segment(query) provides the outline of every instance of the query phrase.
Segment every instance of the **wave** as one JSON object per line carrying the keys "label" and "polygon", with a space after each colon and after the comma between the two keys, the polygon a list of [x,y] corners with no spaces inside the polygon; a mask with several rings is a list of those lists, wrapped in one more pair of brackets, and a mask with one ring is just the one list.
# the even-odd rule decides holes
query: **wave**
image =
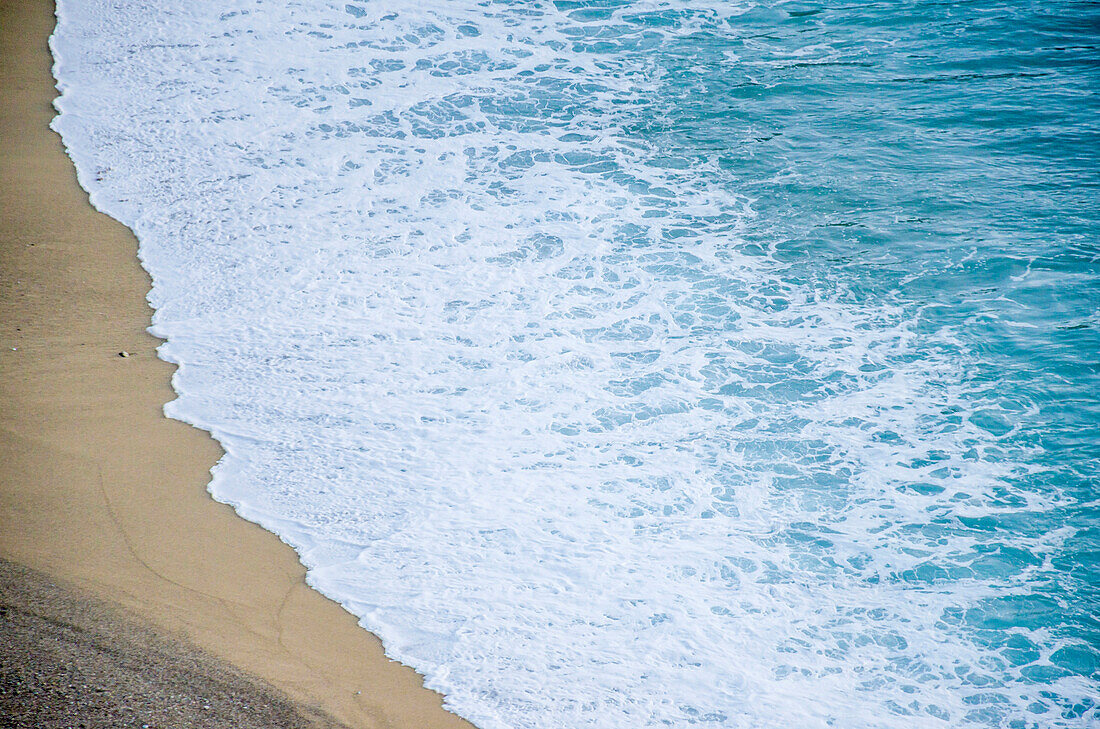
{"label": "wave", "polygon": [[[1059,472],[1027,434],[1045,415],[1042,401],[985,385],[983,373],[1004,365],[916,289],[967,266],[967,258],[914,258],[907,239],[854,251],[790,225],[810,208],[778,215],[775,201],[806,194],[814,167],[754,158],[815,127],[772,131],[736,121],[790,73],[833,74],[849,57],[839,41],[763,50],[752,23],[775,26],[781,5],[715,3],[253,2],[61,3],[53,47],[61,95],[56,123],[94,205],[133,228],[140,241],[162,358],[179,365],[167,414],[209,431],[226,449],[210,487],[213,496],[276,533],[299,552],[312,586],[340,602],[383,639],[389,655],[418,669],[456,712],[484,727],[827,727],[1076,726],[1095,718],[1095,651],[1051,617],[1071,598],[1036,586],[1084,529],[1063,513],[1080,498],[1051,482]],[[766,97],[777,114],[821,104],[818,91]],[[812,222],[846,231],[849,222],[822,204]],[[781,17],[805,24],[823,16],[798,9]]]}

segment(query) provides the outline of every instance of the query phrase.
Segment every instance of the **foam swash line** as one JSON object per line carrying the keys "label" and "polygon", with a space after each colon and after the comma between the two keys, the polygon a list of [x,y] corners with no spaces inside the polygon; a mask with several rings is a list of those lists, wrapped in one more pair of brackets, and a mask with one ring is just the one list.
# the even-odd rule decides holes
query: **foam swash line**
{"label": "foam swash line", "polygon": [[60,0],[53,45],[60,95],[55,123],[94,205],[134,229],[148,271],[161,357],[179,365],[167,414],[211,432],[227,452],[213,472],[212,493],[298,550],[312,586],[346,606],[458,713],[485,729],[669,727],[1085,727],[1099,723],[1097,474],[1098,212],[1088,199],[1097,182],[1096,61],[1079,2],[1007,3],[998,10],[925,2],[833,8],[802,3],[703,0],[479,1]]}

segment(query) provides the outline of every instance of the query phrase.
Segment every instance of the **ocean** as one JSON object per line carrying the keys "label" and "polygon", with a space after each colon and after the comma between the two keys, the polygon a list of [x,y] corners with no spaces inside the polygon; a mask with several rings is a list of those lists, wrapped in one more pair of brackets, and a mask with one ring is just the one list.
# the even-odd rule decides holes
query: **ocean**
{"label": "ocean", "polygon": [[290,0],[60,0],[54,49],[59,131],[93,203],[138,235],[162,358],[179,365],[167,414],[210,432],[226,449],[210,484],[212,495],[277,534],[299,552],[312,586],[340,602],[480,729],[1100,727],[1100,4],[1078,0],[831,2],[756,0]]}

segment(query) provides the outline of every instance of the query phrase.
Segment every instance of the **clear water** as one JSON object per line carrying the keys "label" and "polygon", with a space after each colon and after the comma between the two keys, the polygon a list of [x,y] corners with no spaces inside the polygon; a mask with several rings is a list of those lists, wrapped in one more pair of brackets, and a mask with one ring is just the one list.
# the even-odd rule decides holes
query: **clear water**
{"label": "clear water", "polygon": [[180,364],[169,414],[211,431],[226,450],[211,491],[297,548],[314,586],[343,603],[481,729],[671,727],[1100,727],[1100,205],[1100,5],[1075,1],[814,3],[659,0],[579,2],[160,0],[151,3],[61,0],[55,49],[60,131],[94,203],[138,233],[164,358]]}

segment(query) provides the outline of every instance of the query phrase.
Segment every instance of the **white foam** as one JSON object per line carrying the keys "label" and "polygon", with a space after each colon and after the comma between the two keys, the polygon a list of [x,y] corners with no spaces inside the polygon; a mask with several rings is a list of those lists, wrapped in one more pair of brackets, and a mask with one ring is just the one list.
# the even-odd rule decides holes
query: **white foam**
{"label": "white foam", "polygon": [[[388,653],[422,672],[451,708],[486,729],[713,725],[727,727],[927,727],[995,725],[1039,698],[997,652],[970,639],[949,616],[1016,589],[1015,577],[937,582],[916,577],[922,569],[965,570],[973,538],[951,526],[961,516],[1045,507],[997,505],[998,480],[1021,465],[973,455],[992,441],[971,416],[985,405],[962,390],[958,358],[917,356],[909,311],[857,305],[789,274],[778,260],[745,253],[739,233],[753,223],[751,200],[720,180],[715,160],[677,159],[632,131],[667,78],[648,55],[629,50],[738,9],[698,2],[681,6],[679,28],[614,31],[622,11],[599,28],[619,52],[577,50],[579,22],[554,6],[450,2],[61,2],[53,49],[61,95],[56,123],[94,205],[134,229],[153,280],[154,333],[167,339],[160,356],[179,365],[167,414],[210,431],[226,449],[210,491],[297,548],[316,588],[344,604],[384,640]],[[1017,545],[1041,557],[1062,537],[1050,535]],[[1087,696],[1090,687],[1065,678],[1057,689],[1066,696]]]}

